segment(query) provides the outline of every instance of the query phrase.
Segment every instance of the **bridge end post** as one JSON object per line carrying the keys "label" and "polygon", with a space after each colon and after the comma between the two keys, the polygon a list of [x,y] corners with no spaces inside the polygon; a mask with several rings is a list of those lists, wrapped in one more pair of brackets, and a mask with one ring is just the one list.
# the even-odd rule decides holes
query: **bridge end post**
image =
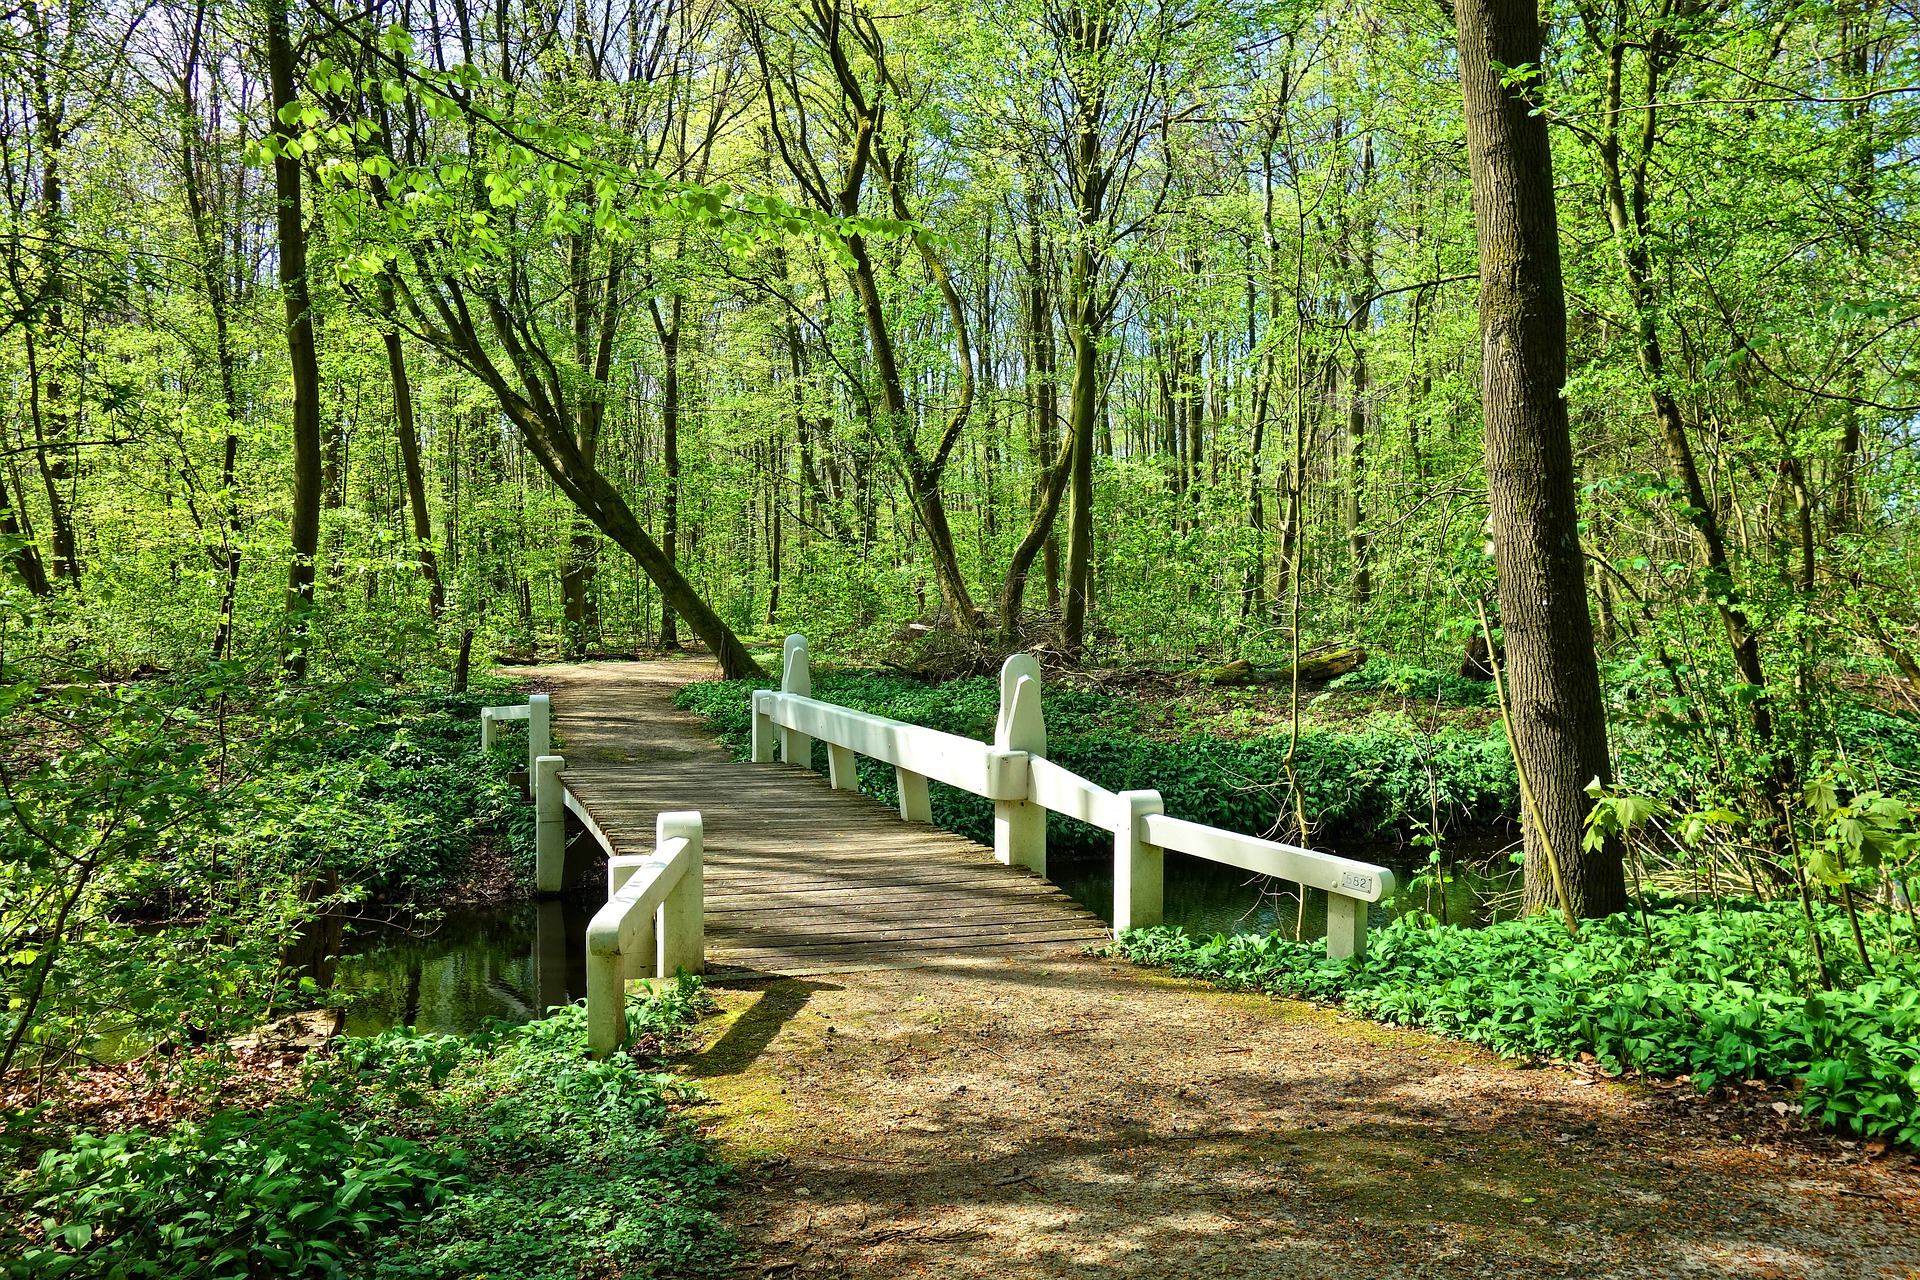
{"label": "bridge end post", "polygon": [[[809,653],[804,635],[792,634],[783,641],[781,693],[811,698],[812,688]],[[781,759],[790,765],[811,769],[812,753],[812,737],[797,730],[780,727]]]}
{"label": "bridge end post", "polygon": [[1327,931],[1326,946],[1328,958],[1339,959],[1364,955],[1366,950],[1368,903],[1362,900],[1329,891],[1327,901]]}
{"label": "bridge end post", "polygon": [[604,1060],[626,1039],[626,976],[621,955],[602,955],[589,948],[587,959],[588,1044],[590,1057]]}
{"label": "bridge end post", "polygon": [[557,893],[564,888],[565,840],[565,806],[559,774],[565,766],[564,757],[542,754],[534,759],[531,779],[536,809],[536,890],[542,893]]}
{"label": "bridge end post", "polygon": [[778,732],[769,712],[769,702],[773,694],[773,690],[753,690],[750,696],[751,718],[751,760],[755,763],[770,763],[775,761]]}
{"label": "bridge end post", "polygon": [[702,816],[696,811],[659,813],[656,822],[656,842],[657,848],[678,837],[687,840],[690,864],[661,904],[657,916],[657,976],[669,979],[682,969],[691,974],[704,973],[704,848]]}
{"label": "bridge end post", "polygon": [[1115,833],[1114,928],[1116,938],[1123,930],[1161,924],[1164,910],[1164,851],[1146,840],[1146,817],[1164,812],[1163,800],[1157,790],[1122,791],[1118,796],[1124,819]]}
{"label": "bridge end post", "polygon": [[550,697],[546,694],[533,694],[527,699],[529,727],[528,741],[529,777],[534,773],[536,760],[551,753],[551,718]]}
{"label": "bridge end post", "polygon": [[496,724],[493,707],[481,707],[480,712],[480,750],[484,754],[490,751],[494,741]]}
{"label": "bridge end post", "polygon": [[[1004,661],[999,678],[1000,701],[993,744],[998,752],[1023,752],[1028,756],[1044,758],[1048,747],[1041,698],[1041,671],[1038,661],[1030,654],[1015,654]],[[1026,867],[1043,876],[1046,872],[1046,812],[1041,806],[1025,799],[994,799],[994,847],[996,859],[1003,864]]]}

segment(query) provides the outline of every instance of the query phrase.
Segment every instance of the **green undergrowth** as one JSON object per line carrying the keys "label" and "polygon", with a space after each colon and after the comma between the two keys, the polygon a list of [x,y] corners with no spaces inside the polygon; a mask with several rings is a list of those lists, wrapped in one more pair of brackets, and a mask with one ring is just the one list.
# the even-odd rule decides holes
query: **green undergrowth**
{"label": "green undergrowth", "polygon": [[461,872],[474,840],[484,837],[504,838],[530,884],[533,853],[533,818],[507,774],[525,767],[524,736],[515,740],[511,724],[491,753],[478,749],[479,708],[488,704],[524,702],[525,692],[501,682],[458,694],[422,687],[363,684],[341,689],[304,745],[288,754],[283,786],[278,781],[236,839],[274,844],[301,861],[332,869],[346,882],[384,900],[428,900]]}
{"label": "green undergrowth", "polygon": [[[1296,761],[1308,813],[1330,839],[1379,837],[1429,815],[1436,802],[1445,825],[1487,825],[1515,813],[1518,784],[1500,731],[1445,729],[1427,739],[1406,725],[1379,723],[1341,729],[1316,727],[1303,730]],[[1057,687],[1045,693],[1049,758],[1108,790],[1158,789],[1171,815],[1257,836],[1271,830],[1284,799],[1283,764],[1289,742],[1281,733],[1232,739],[1196,731],[1168,742],[1133,732],[1134,706],[1123,698]],[[838,704],[980,740],[990,739],[998,707],[997,681],[983,676],[933,685],[885,673],[824,671],[815,673],[815,696]],[[718,681],[689,685],[676,698],[677,705],[701,713],[738,757],[750,748],[749,691],[767,682]],[[933,785],[934,822],[984,843],[991,843],[990,801]],[[1056,814],[1049,814],[1049,844],[1060,849],[1105,847],[1107,838]],[[892,768],[861,758],[861,789],[890,803],[895,799]],[[816,766],[825,768],[825,747],[816,743]]]}
{"label": "green undergrowth", "polygon": [[702,1275],[729,1263],[735,1247],[714,1213],[726,1170],[679,1112],[695,1088],[661,1071],[660,1055],[676,1046],[709,1003],[697,979],[683,978],[627,1009],[633,1051],[596,1063],[587,1056],[585,1009],[574,1005],[541,1022],[461,1036],[424,1036],[401,1030],[344,1042],[308,1067],[299,1095],[258,1110],[220,1110],[168,1130],[70,1135],[9,1187],[5,1276],[114,1280],[124,1277],[349,1277],[384,1280],[487,1276],[495,1280],[571,1280],[582,1275]]}
{"label": "green undergrowth", "polygon": [[1871,976],[1852,954],[1846,918],[1838,907],[1815,908],[1836,990],[1823,989],[1799,903],[1739,901],[1713,907],[1676,900],[1585,924],[1577,941],[1548,913],[1467,930],[1406,915],[1371,933],[1362,959],[1329,960],[1321,944],[1259,934],[1198,939],[1170,926],[1128,931],[1113,949],[1133,961],[1226,987],[1324,1001],[1383,1022],[1423,1028],[1479,1043],[1509,1057],[1567,1059],[1590,1052],[1608,1071],[1687,1075],[1703,1091],[1724,1080],[1801,1081],[1806,1116],[1821,1123],[1910,1144],[1920,1143],[1920,962],[1913,937],[1891,936],[1870,940]]}

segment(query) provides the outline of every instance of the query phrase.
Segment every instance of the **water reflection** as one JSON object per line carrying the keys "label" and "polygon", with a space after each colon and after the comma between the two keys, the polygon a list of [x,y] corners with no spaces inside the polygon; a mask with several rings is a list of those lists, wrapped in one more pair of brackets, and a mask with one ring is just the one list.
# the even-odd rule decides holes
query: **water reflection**
{"label": "water reflection", "polygon": [[426,1033],[464,1033],[494,1018],[523,1023],[545,1015],[545,1010],[583,997],[585,990],[585,929],[598,903],[585,897],[452,910],[419,933],[397,926],[358,931],[350,944],[357,952],[338,961],[335,988],[350,998],[345,1029],[348,1035],[366,1035],[404,1024]]}

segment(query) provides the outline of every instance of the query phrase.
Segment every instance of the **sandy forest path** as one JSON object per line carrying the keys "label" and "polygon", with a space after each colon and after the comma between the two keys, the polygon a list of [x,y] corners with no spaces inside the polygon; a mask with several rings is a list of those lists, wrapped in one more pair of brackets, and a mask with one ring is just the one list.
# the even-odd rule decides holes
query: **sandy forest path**
{"label": "sandy forest path", "polygon": [[[751,1251],[739,1274],[766,1277],[1227,1277],[1734,1276],[1920,1280],[1920,1185],[1909,1160],[1790,1130],[1763,1093],[1729,1105],[1700,1100],[1687,1089],[1615,1084],[1556,1069],[1525,1070],[1457,1041],[1360,1022],[1311,1005],[1229,993],[1065,949],[1055,956],[714,984],[722,1012],[678,1070],[701,1081],[713,1100],[703,1125],[742,1169],[725,1214]],[[713,671],[689,660],[541,668],[570,759],[722,758],[697,719],[670,706],[674,690]]]}

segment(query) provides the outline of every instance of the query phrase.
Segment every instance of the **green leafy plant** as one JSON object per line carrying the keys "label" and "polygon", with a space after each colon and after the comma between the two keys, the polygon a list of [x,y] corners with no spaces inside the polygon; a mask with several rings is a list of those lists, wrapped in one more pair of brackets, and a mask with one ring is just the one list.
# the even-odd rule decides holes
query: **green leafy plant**
{"label": "green leafy plant", "polygon": [[[1802,1084],[1807,1115],[1818,1121],[1911,1144],[1920,1140],[1920,964],[1910,952],[1882,952],[1877,976],[1833,993],[1813,990],[1815,965],[1798,903],[1728,900],[1721,910],[1669,898],[1649,905],[1644,927],[1628,913],[1588,922],[1577,940],[1544,914],[1469,930],[1403,917],[1373,932],[1364,958],[1329,961],[1318,944],[1256,934],[1198,940],[1170,927],[1129,931],[1115,949],[1135,961],[1237,988],[1324,1000],[1370,1017],[1462,1037],[1510,1056],[1568,1059],[1587,1051],[1609,1070],[1688,1075],[1698,1088],[1759,1076]],[[1830,927],[1842,909],[1825,905],[1815,908],[1819,928]]]}

